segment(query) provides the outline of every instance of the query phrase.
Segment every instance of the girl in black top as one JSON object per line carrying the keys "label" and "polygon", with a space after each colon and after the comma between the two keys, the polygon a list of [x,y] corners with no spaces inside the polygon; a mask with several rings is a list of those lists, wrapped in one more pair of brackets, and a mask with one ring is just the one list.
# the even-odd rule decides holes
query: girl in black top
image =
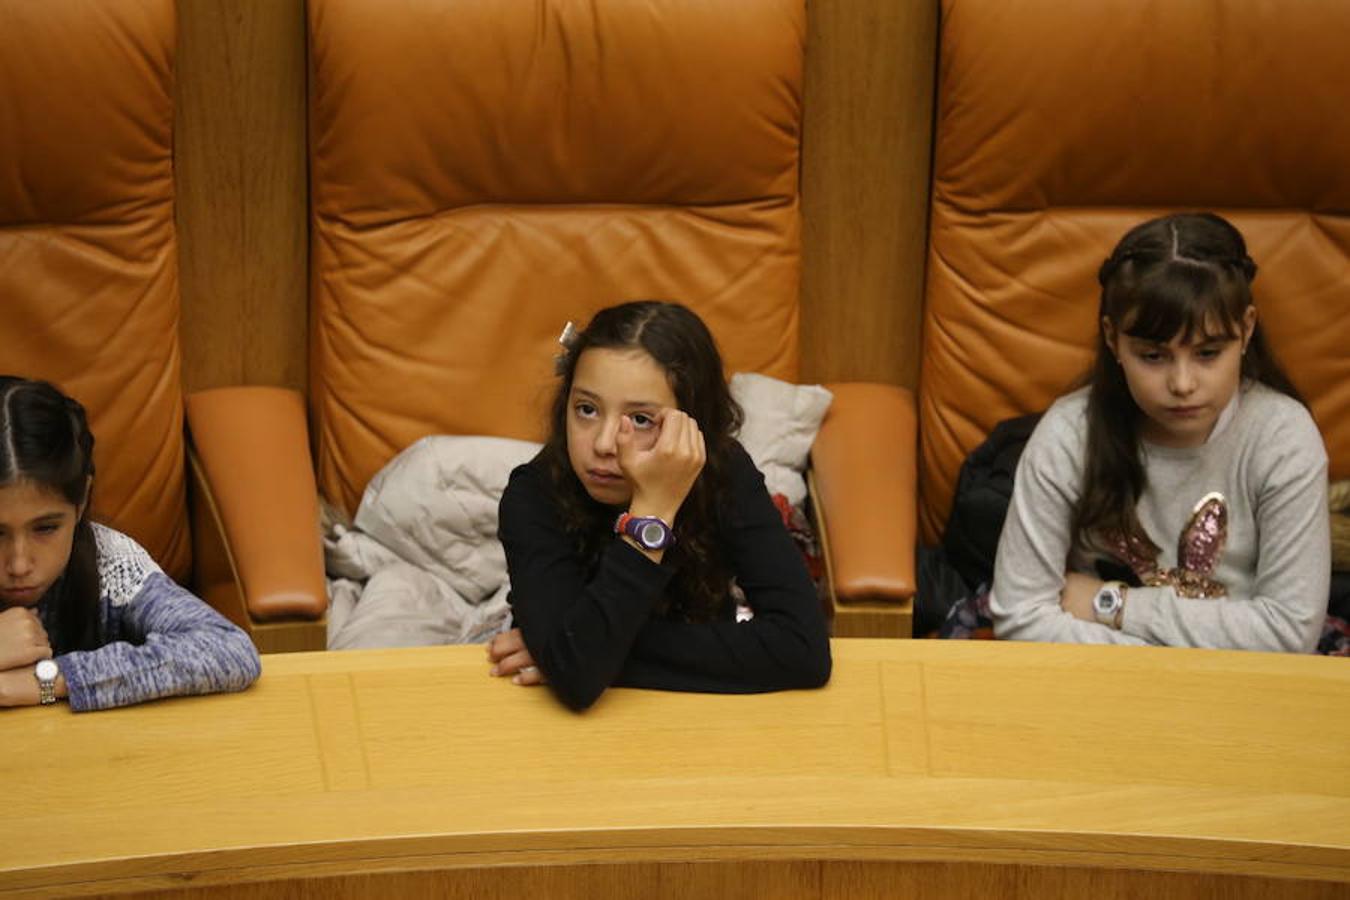
{"label": "girl in black top", "polygon": [[548,441],[536,458],[514,470],[500,504],[499,532],[507,556],[515,628],[488,644],[491,673],[524,685],[548,683],[567,706],[584,710],[611,684],[687,691],[750,692],[822,686],[832,669],[826,623],[806,568],[765,488],[762,476],[734,437],[742,413],[730,395],[713,337],[696,314],[678,304],[642,300],[599,311],[585,330],[566,339]]}

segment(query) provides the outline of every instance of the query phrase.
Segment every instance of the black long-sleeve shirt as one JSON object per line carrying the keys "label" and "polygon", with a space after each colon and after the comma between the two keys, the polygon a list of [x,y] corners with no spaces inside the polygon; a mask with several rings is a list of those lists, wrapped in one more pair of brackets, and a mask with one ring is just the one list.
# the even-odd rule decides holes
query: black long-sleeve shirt
{"label": "black long-sleeve shirt", "polygon": [[609,540],[590,574],[565,530],[540,457],[515,469],[500,503],[499,530],[510,572],[512,613],[531,655],[560,699],[574,710],[589,707],[610,684],[667,690],[748,693],[821,686],[830,678],[831,660],[825,617],[803,562],[765,488],[763,478],[741,446],[735,444],[729,464],[730,490],[718,515],[718,542],[755,616],[738,623],[729,604],[717,621],[702,623],[671,622],[655,613],[675,571],[667,562],[658,564],[617,536]]}

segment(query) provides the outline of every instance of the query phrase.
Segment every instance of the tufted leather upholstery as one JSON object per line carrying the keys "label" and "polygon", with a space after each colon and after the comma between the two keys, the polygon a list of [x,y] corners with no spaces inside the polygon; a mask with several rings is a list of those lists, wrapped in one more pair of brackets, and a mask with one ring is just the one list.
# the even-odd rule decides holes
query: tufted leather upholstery
{"label": "tufted leather upholstery", "polygon": [[1089,361],[1098,300],[1095,270],[1127,228],[1145,218],[1175,210],[1210,209],[1226,215],[1243,231],[1261,271],[1254,285],[1258,309],[1277,354],[1310,404],[1328,445],[1333,477],[1350,477],[1350,204],[1350,56],[1345,52],[1350,6],[1329,0],[1290,6],[1126,0],[1066,4],[1049,0],[944,0],[929,267],[920,405],[921,535],[933,542],[945,522],[959,464],[997,421],[1046,406],[1084,371]]}
{"label": "tufted leather upholstery", "polygon": [[799,245],[798,173],[804,10],[801,0],[744,0],[735,4],[550,2],[521,4],[482,0],[429,4],[398,0],[316,0],[310,3],[313,251],[312,401],[320,491],[351,513],[370,477],[400,449],[429,433],[483,433],[537,440],[543,434],[556,338],[568,319],[583,323],[600,307],[635,298],[679,299],[697,309],[717,336],[728,367],[793,379],[797,374]]}
{"label": "tufted leather upholstery", "polygon": [[0,331],[0,370],[51,380],[86,405],[96,438],[95,517],[134,536],[173,577],[185,580],[191,567],[185,496],[172,148],[172,107],[175,22],[173,0],[113,0],[97,3],[34,3],[27,0],[0,0],[0,298],[4,324]]}

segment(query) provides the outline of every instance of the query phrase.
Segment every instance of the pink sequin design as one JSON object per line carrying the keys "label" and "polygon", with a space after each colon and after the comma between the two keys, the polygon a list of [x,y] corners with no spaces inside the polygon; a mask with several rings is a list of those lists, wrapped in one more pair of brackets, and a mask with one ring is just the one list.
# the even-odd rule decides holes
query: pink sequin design
{"label": "pink sequin design", "polygon": [[1227,587],[1212,577],[1226,543],[1228,528],[1228,506],[1222,493],[1213,492],[1206,495],[1197,503],[1180,535],[1177,550],[1178,566],[1170,569],[1158,569],[1154,552],[1136,541],[1128,541],[1119,533],[1107,536],[1106,545],[1117,557],[1128,564],[1145,586],[1172,586],[1179,596],[1190,598],[1219,598],[1227,596]]}

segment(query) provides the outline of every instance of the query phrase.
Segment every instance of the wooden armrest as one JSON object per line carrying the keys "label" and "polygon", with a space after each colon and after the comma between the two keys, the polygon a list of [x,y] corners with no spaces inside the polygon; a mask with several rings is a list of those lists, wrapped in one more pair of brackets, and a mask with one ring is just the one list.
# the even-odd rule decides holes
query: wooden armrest
{"label": "wooden armrest", "polygon": [[327,610],[317,492],[310,454],[304,403],[298,392],[270,387],[230,387],[197,392],[187,397],[187,415],[192,445],[194,473],[206,495],[202,500],[218,518],[224,541],[224,555],[249,617],[257,621],[294,617],[317,619]]}

